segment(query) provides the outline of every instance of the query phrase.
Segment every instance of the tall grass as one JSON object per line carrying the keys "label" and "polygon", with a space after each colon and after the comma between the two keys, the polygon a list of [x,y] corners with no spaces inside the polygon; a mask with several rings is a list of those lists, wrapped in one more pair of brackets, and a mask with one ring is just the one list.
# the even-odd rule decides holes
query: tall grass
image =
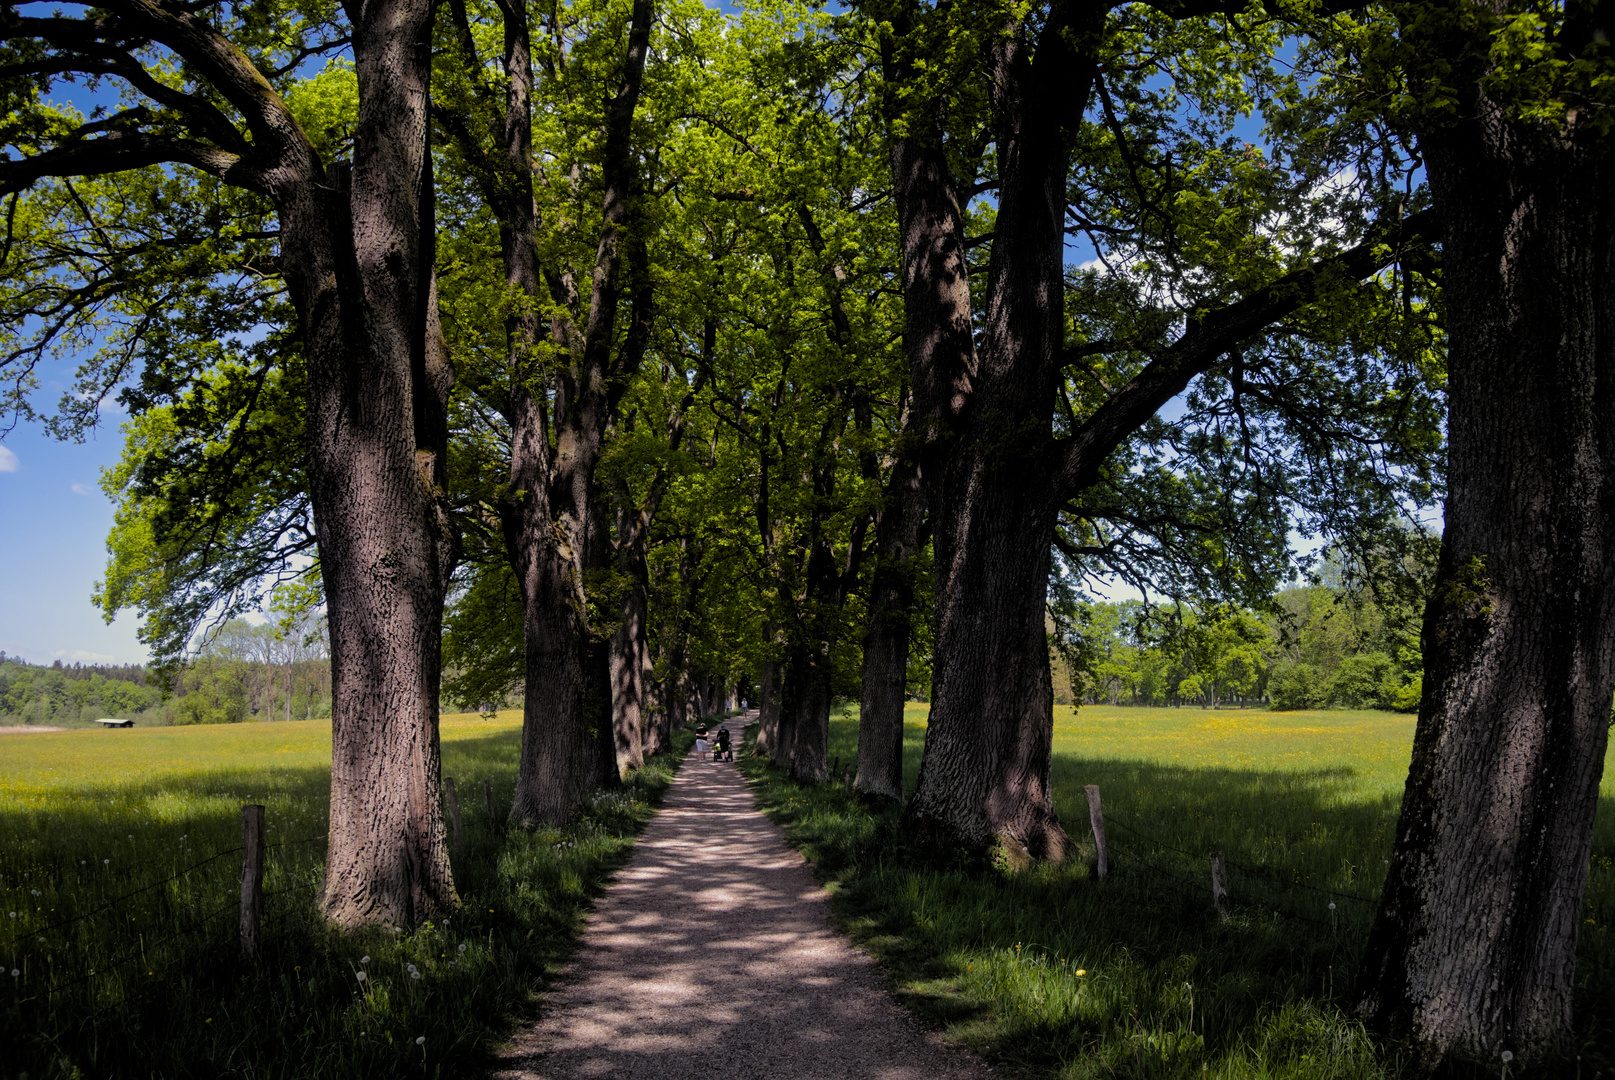
{"label": "tall grass", "polygon": [[[1351,1015],[1352,983],[1384,873],[1411,744],[1412,718],[1380,713],[1302,713],[1086,708],[1057,710],[1053,773],[1056,810],[1073,836],[1091,844],[1083,784],[1099,784],[1109,824],[1112,875],[1100,881],[1085,861],[1006,874],[987,865],[915,851],[905,843],[895,811],[872,812],[834,784],[804,787],[752,757],[745,764],[765,808],[819,867],[846,930],[885,962],[901,999],[1014,1074],[1047,1077],[1391,1078],[1404,1072],[1397,1053],[1374,1046]],[[1615,955],[1603,926],[1615,915],[1615,818],[1606,799],[1599,819],[1578,974],[1579,1066],[1587,1080],[1615,1069]],[[1212,909],[1208,854],[1226,852],[1234,913],[1224,922]],[[925,709],[910,708],[905,731],[905,778],[912,791],[924,736]],[[856,713],[848,711],[832,720],[831,753],[848,762],[856,753]],[[1562,1062],[1546,1075],[1576,1075],[1577,1062]]]}
{"label": "tall grass", "polygon": [[[348,936],[328,931],[311,906],[323,864],[329,785],[330,725],[318,722],[9,736],[0,745],[0,1006],[0,1077],[380,1077],[461,1075],[474,1071],[570,950],[588,904],[622,860],[671,778],[677,757],[654,759],[619,792],[597,797],[579,822],[565,829],[503,835],[498,828],[513,788],[520,723],[507,719],[444,719],[444,773],[456,777],[467,844],[453,862],[463,910],[413,931],[377,930]],[[240,805],[263,802],[267,817],[266,914],[259,955],[249,963],[239,958],[236,917],[240,869]],[[484,777],[496,791],[495,821],[489,822],[482,794]]]}

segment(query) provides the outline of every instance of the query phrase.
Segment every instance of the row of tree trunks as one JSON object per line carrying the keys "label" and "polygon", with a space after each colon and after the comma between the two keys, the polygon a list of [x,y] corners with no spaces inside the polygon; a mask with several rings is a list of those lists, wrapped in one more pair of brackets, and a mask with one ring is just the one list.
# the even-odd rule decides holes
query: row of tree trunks
{"label": "row of tree trunks", "polygon": [[[621,771],[642,766],[645,756],[671,751],[671,727],[667,707],[653,709],[647,698],[652,689],[653,669],[649,641],[649,612],[650,590],[647,550],[650,531],[673,473],[665,463],[656,473],[641,504],[636,506],[626,481],[621,481],[615,495],[617,522],[614,545],[619,586],[622,592],[619,623],[611,642],[612,713],[618,766]],[[702,354],[697,366],[698,374],[668,418],[667,447],[669,455],[681,449],[688,415],[710,370],[717,340],[717,319],[709,316],[704,323]]]}
{"label": "row of tree trunks", "polygon": [[[1526,1066],[1570,1055],[1577,944],[1592,834],[1615,687],[1615,309],[1615,221],[1608,139],[1572,109],[1562,127],[1512,117],[1512,104],[1489,98],[1487,70],[1442,75],[1460,90],[1459,121],[1434,124],[1419,140],[1443,223],[1443,267],[1449,341],[1449,491],[1440,561],[1423,629],[1423,695],[1391,867],[1364,956],[1359,1011],[1375,1031],[1415,1043],[1429,1063],[1453,1055],[1494,1063],[1505,1049]],[[1430,52],[1484,64],[1489,56],[1484,22],[1476,22],[1469,50],[1439,42]],[[1566,47],[1579,51],[1594,33],[1591,23],[1566,26]]]}
{"label": "row of tree trunks", "polygon": [[[579,289],[568,273],[556,275],[547,284],[553,312],[548,336],[565,350],[570,371],[556,398],[552,447],[545,409],[549,399],[535,373],[527,371],[535,356],[513,350],[512,399],[520,427],[513,423],[511,490],[518,494],[505,525],[525,595],[526,679],[522,748],[510,821],[527,828],[569,820],[591,790],[618,782],[618,741],[614,730],[611,637],[593,626],[588,583],[611,572],[612,555],[607,507],[595,471],[622,387],[644,353],[650,309],[643,242],[625,239],[640,185],[629,140],[641,89],[652,18],[651,0],[635,0],[617,93],[607,104],[601,172],[603,215],[586,315],[580,311]],[[613,360],[624,281],[633,298],[633,315],[627,336]],[[520,288],[538,306],[537,282],[525,277]],[[510,23],[525,18],[511,9],[503,14]],[[521,167],[531,176],[530,156]]]}

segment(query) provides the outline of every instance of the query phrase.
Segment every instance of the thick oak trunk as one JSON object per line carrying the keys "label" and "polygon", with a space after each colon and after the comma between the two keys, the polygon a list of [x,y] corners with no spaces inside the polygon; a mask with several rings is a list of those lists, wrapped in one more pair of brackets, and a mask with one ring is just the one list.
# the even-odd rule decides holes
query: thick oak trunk
{"label": "thick oak trunk", "polygon": [[[544,500],[529,497],[518,543],[521,556],[519,574],[524,590],[525,691],[523,732],[516,788],[508,821],[515,827],[530,828],[569,821],[592,788],[598,767],[592,741],[598,741],[598,726],[609,727],[608,703],[596,688],[592,705],[585,647],[588,632],[583,589],[576,561],[564,544],[558,544]],[[530,460],[528,449],[515,444],[512,457],[513,475],[518,462]],[[542,402],[529,402],[526,407],[542,409]]]}
{"label": "thick oak trunk", "polygon": [[876,562],[870,587],[868,623],[863,642],[862,685],[855,790],[868,797],[901,802],[903,795],[902,762],[903,724],[909,652],[915,597],[915,561],[922,544],[925,505],[918,467],[913,461],[900,460],[894,465],[877,531]]}
{"label": "thick oak trunk", "polygon": [[[1009,30],[993,48],[992,101],[1001,191],[983,322],[975,349],[969,340],[970,304],[958,201],[939,136],[920,127],[896,142],[892,153],[909,317],[906,338],[918,421],[925,427],[937,584],[933,704],[918,786],[904,816],[911,828],[944,844],[999,845],[1012,857],[1064,858],[1068,842],[1054,815],[1049,784],[1053,705],[1044,609],[1058,498],[1050,483],[1051,427],[1061,351],[1066,153],[1060,122],[1071,101],[1050,99],[1055,85],[1064,86],[1069,10],[1041,32],[1035,68],[1025,26]],[[1086,101],[1086,84],[1074,100]]]}
{"label": "thick oak trunk", "polygon": [[438,501],[447,436],[443,413],[448,371],[437,342],[432,282],[432,201],[427,139],[429,10],[384,3],[368,9],[353,29],[360,107],[352,171],[298,192],[281,192],[284,263],[304,327],[309,356],[309,451],[311,488],[328,609],[333,686],[330,839],[321,907],[328,919],[343,928],[379,923],[410,926],[457,908],[439,802],[438,692],[441,618],[449,548]]}
{"label": "thick oak trunk", "polygon": [[937,515],[933,539],[938,565],[937,646],[933,662],[933,702],[921,774],[906,813],[910,825],[933,840],[982,848],[999,844],[1014,861],[1027,857],[1059,860],[1066,856],[1068,842],[1053,812],[1050,779],[1053,695],[1045,622],[1045,605],[1055,513],[1042,490],[1028,490],[1026,465],[1006,460],[995,464],[979,460],[969,474],[977,481],[970,492],[952,492],[952,505]]}
{"label": "thick oak trunk", "polygon": [[770,660],[763,663],[760,690],[758,732],[755,747],[756,754],[773,758],[780,743],[780,711],[779,662]]}
{"label": "thick oak trunk", "polygon": [[1569,1047],[1577,935],[1615,678],[1615,547],[1610,469],[1615,460],[1615,253],[1607,160],[1579,144],[1589,132],[1542,130],[1505,119],[1500,108],[1471,90],[1464,120],[1421,139],[1444,227],[1443,266],[1449,340],[1449,492],[1440,564],[1423,630],[1424,692],[1391,868],[1363,961],[1360,1010],[1375,1030],[1414,1042],[1431,1061],[1450,1054],[1493,1062],[1507,1049],[1526,1065]]}
{"label": "thick oak trunk", "polygon": [[829,764],[827,755],[831,690],[825,645],[819,642],[808,642],[794,649],[786,664],[781,689],[780,720],[780,753],[775,753],[775,760],[786,765],[792,778],[802,783],[819,783],[828,778]]}
{"label": "thick oak trunk", "polygon": [[612,725],[617,769],[624,771],[643,766],[645,751],[645,697],[649,674],[648,617],[648,577],[641,529],[626,520],[633,511],[619,508],[618,571],[623,582],[619,621],[610,641],[610,667],[612,702]]}

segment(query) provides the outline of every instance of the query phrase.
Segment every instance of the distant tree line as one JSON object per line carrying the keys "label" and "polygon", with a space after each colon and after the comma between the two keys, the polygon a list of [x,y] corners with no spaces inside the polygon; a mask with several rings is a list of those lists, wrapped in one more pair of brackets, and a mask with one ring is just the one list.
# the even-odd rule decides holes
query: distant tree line
{"label": "distant tree line", "polygon": [[101,717],[135,718],[161,706],[162,694],[142,665],[65,665],[58,659],[52,666],[30,665],[21,658],[0,653],[0,723],[55,724],[94,720]]}
{"label": "distant tree line", "polygon": [[1262,612],[1222,603],[1151,609],[1139,601],[1085,604],[1073,620],[1079,636],[1074,640],[1055,637],[1055,697],[1058,704],[1221,707],[1263,704],[1278,710],[1345,708],[1417,712],[1422,673],[1417,620],[1403,611],[1387,611],[1372,599],[1319,584],[1286,589],[1274,597],[1272,610]]}
{"label": "distant tree line", "polygon": [[77,725],[103,718],[133,719],[153,726],[259,721],[330,718],[331,675],[322,626],[308,618],[292,626],[233,619],[213,629],[190,662],[166,672],[140,665],[35,665],[0,652],[0,724]]}

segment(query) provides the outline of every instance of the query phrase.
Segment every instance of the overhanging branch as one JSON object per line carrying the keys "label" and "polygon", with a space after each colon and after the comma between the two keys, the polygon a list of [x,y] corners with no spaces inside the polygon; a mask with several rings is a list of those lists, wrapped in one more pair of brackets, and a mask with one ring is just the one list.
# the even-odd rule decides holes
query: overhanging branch
{"label": "overhanging branch", "polygon": [[1244,298],[1191,321],[1185,333],[1108,400],[1074,434],[1056,444],[1055,492],[1068,499],[1092,482],[1111,452],[1200,374],[1249,337],[1311,302],[1328,282],[1344,280],[1359,281],[1393,261],[1402,249],[1433,234],[1438,224],[1434,212],[1426,210],[1402,220],[1377,224],[1360,245],[1293,271]]}

